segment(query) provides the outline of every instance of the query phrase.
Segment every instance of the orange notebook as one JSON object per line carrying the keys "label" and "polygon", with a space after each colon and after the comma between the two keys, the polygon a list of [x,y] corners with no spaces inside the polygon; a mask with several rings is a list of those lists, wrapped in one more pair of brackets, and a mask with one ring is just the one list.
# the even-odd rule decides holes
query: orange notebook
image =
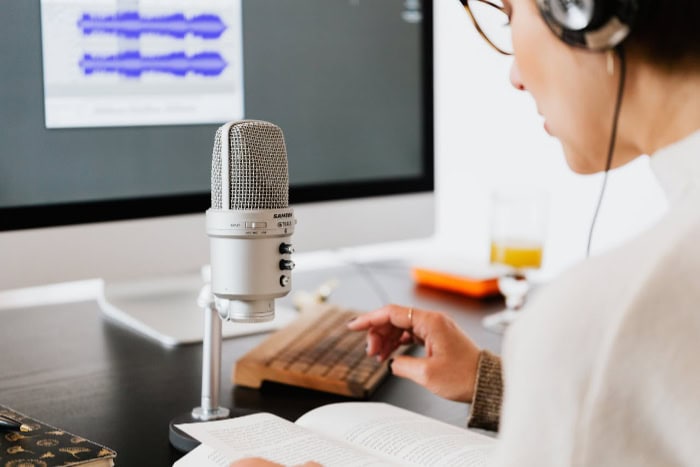
{"label": "orange notebook", "polygon": [[488,268],[481,270],[470,270],[466,268],[463,270],[456,270],[453,268],[436,266],[436,265],[423,266],[416,265],[412,267],[412,274],[416,283],[420,285],[462,294],[474,298],[484,298],[494,296],[499,294],[498,285],[498,279],[496,274]]}

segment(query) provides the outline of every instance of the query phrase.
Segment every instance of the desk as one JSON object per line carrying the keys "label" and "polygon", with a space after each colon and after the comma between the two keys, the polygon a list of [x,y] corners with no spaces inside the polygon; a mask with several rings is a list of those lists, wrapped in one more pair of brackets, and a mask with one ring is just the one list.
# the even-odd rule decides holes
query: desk
{"label": "desk", "polygon": [[[95,301],[9,310],[0,310],[0,403],[74,433],[111,447],[118,452],[117,466],[169,466],[182,455],[170,446],[168,440],[168,422],[175,416],[189,411],[200,402],[201,366],[201,345],[168,348],[135,334],[103,318]],[[481,302],[463,297],[415,287],[410,279],[407,265],[397,261],[382,261],[299,273],[294,276],[294,290],[314,290],[329,278],[337,278],[339,283],[330,300],[348,307],[371,310],[378,307],[386,299],[424,309],[446,310],[482,347],[498,352],[501,338],[481,328],[480,321],[485,314],[498,310],[503,306],[500,300]],[[278,385],[263,386],[261,390],[233,387],[230,381],[231,370],[235,360],[263,339],[262,334],[224,340],[222,355],[222,405],[268,411],[293,420],[308,410],[323,404],[347,400],[342,397]],[[411,382],[390,376],[370,400],[384,401],[464,427],[468,409],[466,405],[443,400]]]}

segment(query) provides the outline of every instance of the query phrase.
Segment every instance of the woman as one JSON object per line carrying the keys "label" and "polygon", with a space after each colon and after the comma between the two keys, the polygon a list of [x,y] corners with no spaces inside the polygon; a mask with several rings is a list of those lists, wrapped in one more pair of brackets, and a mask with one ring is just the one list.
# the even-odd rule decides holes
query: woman
{"label": "woman", "polygon": [[[440,396],[473,404],[469,425],[500,430],[496,465],[698,465],[697,443],[700,439],[700,215],[700,27],[700,2],[694,0],[605,0],[570,2],[539,0],[504,0],[503,11],[510,19],[514,57],[510,78],[515,88],[530,92],[546,122],[546,130],[561,141],[568,164],[577,173],[594,173],[622,166],[642,154],[652,154],[652,168],[668,196],[670,209],[660,223],[619,248],[583,262],[540,291],[505,335],[502,360],[478,347],[444,314],[391,305],[360,317],[348,325],[351,330],[367,331],[368,353],[384,360],[400,343],[412,340],[425,345],[424,357],[399,356],[390,363],[393,374],[414,380]],[[582,35],[566,28],[592,5],[595,12],[613,19],[593,34]],[[475,20],[478,31],[501,52],[510,52],[490,38],[484,24]],[[468,9],[476,2],[462,1]]]}
{"label": "woman", "polygon": [[[397,357],[392,364],[393,373],[413,380],[445,398],[473,403],[469,425],[501,429],[496,465],[698,465],[698,441],[700,437],[700,149],[700,27],[700,3],[695,0],[661,0],[642,2],[630,36],[617,47],[617,54],[597,53],[568,44],[557,35],[542,6],[531,0],[503,0],[511,22],[514,56],[511,72],[512,86],[531,93],[546,121],[546,130],[561,141],[569,166],[578,173],[594,173],[623,165],[642,154],[652,154],[651,167],[668,196],[670,209],[658,225],[615,250],[583,262],[539,292],[504,338],[502,393],[498,358],[482,351],[444,315],[392,305],[359,318],[348,326],[353,330],[368,330],[368,353],[385,358],[399,342],[414,338],[426,346],[425,358]],[[620,84],[624,85],[619,116],[614,116]],[[611,118],[617,121],[617,134],[611,134]],[[606,147],[612,138],[615,152]]]}

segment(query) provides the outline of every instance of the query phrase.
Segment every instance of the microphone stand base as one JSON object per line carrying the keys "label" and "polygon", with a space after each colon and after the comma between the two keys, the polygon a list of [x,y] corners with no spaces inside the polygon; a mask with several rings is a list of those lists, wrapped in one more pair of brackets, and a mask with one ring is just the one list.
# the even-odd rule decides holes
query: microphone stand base
{"label": "microphone stand base", "polygon": [[209,421],[223,419],[230,417],[230,409],[222,407],[218,407],[211,411],[206,410],[201,407],[197,407],[192,410],[192,415],[196,420],[205,421]]}
{"label": "microphone stand base", "polygon": [[186,453],[198,446],[200,442],[175,426],[175,425],[187,423],[196,423],[236,417],[257,413],[257,411],[248,409],[236,408],[230,409],[220,408],[217,410],[225,411],[226,415],[221,417],[213,418],[206,420],[194,417],[192,412],[202,408],[197,408],[191,412],[177,416],[170,421],[169,426],[169,440],[171,445],[180,452]]}

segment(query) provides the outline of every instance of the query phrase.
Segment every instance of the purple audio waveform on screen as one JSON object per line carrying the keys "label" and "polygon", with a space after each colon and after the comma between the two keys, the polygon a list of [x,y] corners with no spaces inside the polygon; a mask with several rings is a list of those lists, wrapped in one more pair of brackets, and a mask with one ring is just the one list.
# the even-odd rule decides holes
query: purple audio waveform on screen
{"label": "purple audio waveform on screen", "polygon": [[181,39],[190,34],[206,39],[218,39],[227,28],[222,19],[214,14],[201,14],[188,19],[184,14],[178,13],[170,15],[149,17],[143,17],[136,11],[101,16],[84,13],[77,23],[85,36],[95,33],[114,34],[129,38],[138,38],[143,34],[154,34],[170,36]]}
{"label": "purple audio waveform on screen", "polygon": [[182,52],[175,52],[163,55],[143,56],[137,51],[132,51],[106,56],[95,56],[91,54],[84,54],[78,65],[86,76],[95,73],[114,73],[129,77],[140,77],[144,72],[163,73],[181,77],[191,73],[206,76],[220,76],[228,64],[218,52],[202,52],[189,56]]}

